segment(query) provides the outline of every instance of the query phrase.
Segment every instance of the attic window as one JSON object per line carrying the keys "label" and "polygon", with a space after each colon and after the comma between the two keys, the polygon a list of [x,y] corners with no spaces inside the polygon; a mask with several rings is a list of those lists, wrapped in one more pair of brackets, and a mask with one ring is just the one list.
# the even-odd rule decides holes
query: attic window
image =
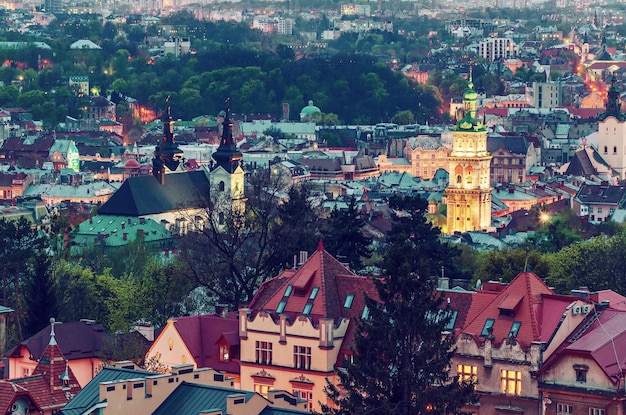
{"label": "attic window", "polygon": [[282,313],[284,310],[286,305],[286,301],[285,300],[281,300],[283,301],[280,301],[276,309],[276,313]]}
{"label": "attic window", "polygon": [[291,294],[293,289],[293,288],[291,284],[287,286],[285,290],[284,297],[290,297]]}
{"label": "attic window", "polygon": [[482,337],[487,337],[490,333],[490,329],[492,329],[494,325],[495,321],[495,319],[491,318],[486,319],[486,320],[480,335]]}
{"label": "attic window", "polygon": [[521,326],[521,322],[519,321],[514,321],[512,324],[509,334],[509,337],[517,337],[519,330]]}
{"label": "attic window", "polygon": [[354,298],[354,294],[348,294],[346,298],[344,303],[343,308],[348,309],[350,309],[352,305]]}
{"label": "attic window", "polygon": [[585,383],[586,381],[586,376],[589,369],[590,368],[586,365],[582,364],[574,364],[573,367],[575,371],[576,375],[576,381],[581,383]]}
{"label": "attic window", "polygon": [[309,315],[311,311],[313,304],[309,303],[306,303],[303,310],[303,315]]}
{"label": "attic window", "polygon": [[316,297],[318,293],[319,289],[320,288],[316,286],[315,288],[314,286],[309,297],[309,300],[315,300]]}

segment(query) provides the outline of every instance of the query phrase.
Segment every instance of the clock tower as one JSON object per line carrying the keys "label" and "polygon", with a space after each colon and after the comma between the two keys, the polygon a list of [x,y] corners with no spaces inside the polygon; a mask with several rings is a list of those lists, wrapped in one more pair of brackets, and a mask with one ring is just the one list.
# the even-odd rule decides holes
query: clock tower
{"label": "clock tower", "polygon": [[473,88],[471,69],[468,89],[464,94],[464,115],[457,123],[453,131],[453,148],[448,158],[449,185],[446,190],[447,196],[447,234],[487,229],[491,224],[491,201],[490,170],[491,155],[487,152],[487,127],[476,117],[477,107],[477,94]]}

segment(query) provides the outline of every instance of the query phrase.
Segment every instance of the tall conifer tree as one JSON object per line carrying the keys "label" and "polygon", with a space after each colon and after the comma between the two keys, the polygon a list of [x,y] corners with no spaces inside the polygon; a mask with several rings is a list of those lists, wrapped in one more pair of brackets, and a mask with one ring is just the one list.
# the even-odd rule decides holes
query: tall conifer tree
{"label": "tall conifer tree", "polygon": [[328,384],[327,393],[338,407],[322,407],[325,413],[340,415],[364,414],[373,415],[458,414],[466,403],[475,402],[473,382],[461,380],[451,374],[451,358],[454,352],[454,336],[445,329],[451,318],[436,288],[435,279],[431,278],[454,252],[438,240],[439,231],[424,221],[426,202],[416,197],[399,197],[390,199],[390,206],[397,212],[388,240],[382,265],[385,277],[374,280],[379,298],[366,298],[367,311],[357,327],[353,360],[345,362],[344,369],[339,371],[340,386]]}

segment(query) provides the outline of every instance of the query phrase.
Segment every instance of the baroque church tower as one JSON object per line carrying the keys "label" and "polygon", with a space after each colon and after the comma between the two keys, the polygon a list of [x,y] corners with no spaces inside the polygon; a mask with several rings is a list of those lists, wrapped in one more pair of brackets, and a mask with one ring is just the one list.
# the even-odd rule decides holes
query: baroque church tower
{"label": "baroque church tower", "polygon": [[237,148],[232,132],[233,124],[230,118],[230,109],[227,105],[226,113],[222,125],[223,129],[219,147],[213,154],[209,174],[211,197],[213,203],[217,208],[218,213],[221,217],[226,212],[219,206],[228,206],[241,213],[245,208],[244,185],[244,178],[245,174],[241,164],[243,158],[242,154]]}
{"label": "baroque church tower", "polygon": [[598,134],[598,151],[602,157],[611,167],[619,173],[619,180],[626,178],[626,115],[621,110],[620,97],[620,91],[617,85],[617,80],[614,75],[611,80],[611,85],[608,90],[606,106],[606,110],[599,115]]}
{"label": "baroque church tower", "polygon": [[471,69],[468,89],[464,94],[464,115],[457,123],[453,131],[453,148],[448,158],[449,185],[446,190],[447,196],[447,233],[462,232],[487,229],[491,224],[491,205],[490,164],[492,158],[487,149],[487,127],[476,117],[478,96],[473,88]]}
{"label": "baroque church tower", "polygon": [[183,157],[183,153],[177,146],[173,132],[174,122],[172,121],[170,107],[168,102],[167,110],[162,119],[163,123],[163,136],[161,142],[156,146],[153,160],[153,165],[152,174],[158,179],[161,184],[165,184],[165,176],[166,174],[177,170]]}

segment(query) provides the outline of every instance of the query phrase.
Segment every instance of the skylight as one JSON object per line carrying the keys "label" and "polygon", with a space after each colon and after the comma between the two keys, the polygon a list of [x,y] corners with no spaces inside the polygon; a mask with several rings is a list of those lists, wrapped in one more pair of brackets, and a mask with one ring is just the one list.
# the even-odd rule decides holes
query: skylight
{"label": "skylight", "polygon": [[309,303],[305,304],[303,314],[304,315],[309,315],[311,311],[313,304]]}
{"label": "skylight", "polygon": [[512,324],[509,334],[510,337],[516,337],[518,334],[519,330],[521,326],[521,322],[519,321],[514,321]]}
{"label": "skylight", "polygon": [[315,288],[314,286],[309,297],[309,300],[314,300],[316,297],[318,293],[319,289],[320,288],[316,286]]}
{"label": "skylight", "polygon": [[285,300],[281,300],[283,301],[280,301],[276,309],[276,313],[282,313],[284,310],[286,305],[286,301]]}
{"label": "skylight", "polygon": [[491,318],[486,319],[486,320],[480,335],[482,337],[487,337],[489,334],[489,329],[493,328],[494,322],[495,324],[495,319]]}
{"label": "skylight", "polygon": [[348,294],[346,298],[344,303],[343,308],[350,309],[352,305],[354,298],[354,294]]}
{"label": "skylight", "polygon": [[285,290],[284,297],[289,297],[291,295],[292,291],[293,288],[291,284],[287,286]]}

